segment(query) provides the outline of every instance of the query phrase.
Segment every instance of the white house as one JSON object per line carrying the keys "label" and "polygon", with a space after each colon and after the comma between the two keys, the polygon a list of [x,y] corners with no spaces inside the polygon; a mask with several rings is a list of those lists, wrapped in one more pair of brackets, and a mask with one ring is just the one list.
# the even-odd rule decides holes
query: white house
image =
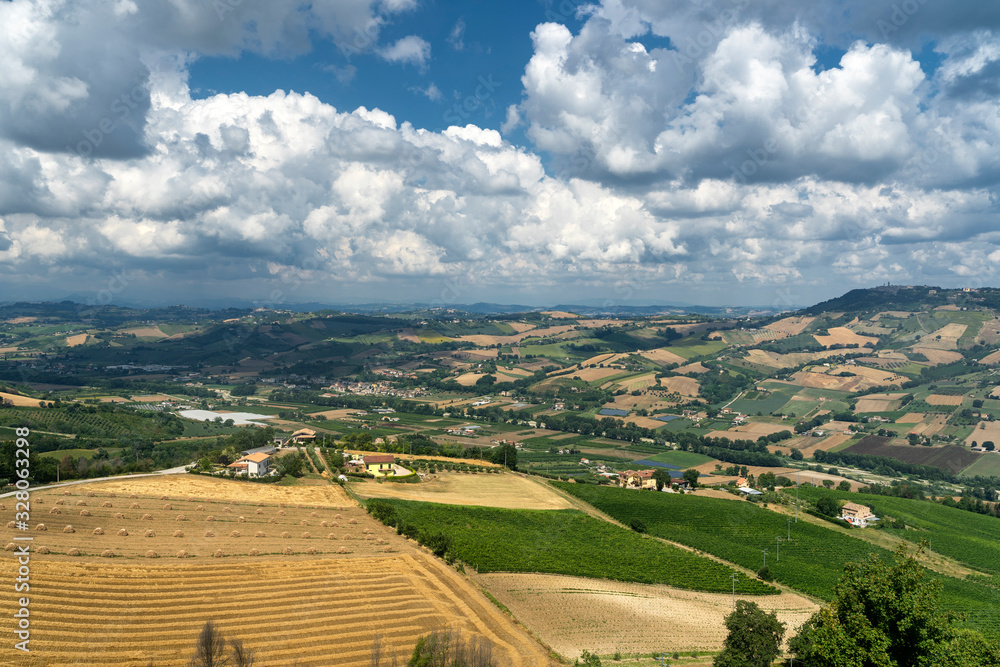
{"label": "white house", "polygon": [[248,476],[263,476],[269,474],[270,470],[270,463],[271,457],[267,454],[261,452],[248,455],[243,459],[247,464],[247,470]]}

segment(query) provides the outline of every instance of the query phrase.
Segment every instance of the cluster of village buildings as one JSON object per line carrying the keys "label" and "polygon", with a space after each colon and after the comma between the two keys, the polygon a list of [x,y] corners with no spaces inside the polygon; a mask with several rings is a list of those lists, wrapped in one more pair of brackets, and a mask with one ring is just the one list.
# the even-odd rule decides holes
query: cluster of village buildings
{"label": "cluster of village buildings", "polygon": [[375,382],[336,381],[324,388],[331,392],[356,395],[383,396],[390,396],[402,398],[413,398],[427,394],[427,390],[423,388],[395,388],[387,379]]}

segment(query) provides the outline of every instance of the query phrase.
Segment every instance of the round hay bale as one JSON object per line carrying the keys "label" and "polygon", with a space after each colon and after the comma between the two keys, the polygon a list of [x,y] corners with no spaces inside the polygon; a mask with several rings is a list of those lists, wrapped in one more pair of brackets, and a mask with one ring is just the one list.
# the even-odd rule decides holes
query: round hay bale
{"label": "round hay bale", "polygon": [[150,521],[154,519],[153,518],[150,514],[147,513],[142,515],[142,520],[146,521]]}
{"label": "round hay bale", "polygon": [[[44,504],[44,499],[40,498],[34,501],[37,504]],[[0,510],[5,510],[6,506],[2,504],[0,504]]]}
{"label": "round hay bale", "polygon": [[42,546],[36,550],[37,553],[42,554],[49,554],[50,552],[49,548],[44,546]]}
{"label": "round hay bale", "polygon": [[358,523],[357,519],[353,518],[352,517],[349,521],[349,524],[356,524]]}
{"label": "round hay bale", "polygon": [[[275,524],[277,523],[277,519],[273,517],[267,522],[270,524]],[[9,526],[12,527],[14,526]]]}
{"label": "round hay bale", "polygon": [[103,528],[99,527],[98,527],[93,530],[93,534],[96,535],[104,535],[104,533]]}
{"label": "round hay bale", "polygon": [[108,495],[109,498],[113,498],[117,497],[115,492],[110,492]]}
{"label": "round hay bale", "polygon": [[257,509],[255,513],[259,515],[264,513],[265,512],[261,509]]}
{"label": "round hay bale", "polygon": [[211,531],[207,531],[204,536],[204,537],[209,538],[214,538],[215,536],[214,532]]}
{"label": "round hay bale", "polygon": [[242,523],[243,523],[246,521],[244,517],[242,515],[237,517],[237,522]]}
{"label": "round hay bale", "polygon": [[264,505],[263,501],[258,501],[257,505],[258,507],[262,507]]}
{"label": "round hay bale", "polygon": [[70,491],[68,490],[64,490],[62,493],[62,495],[66,496],[71,495]]}
{"label": "round hay bale", "polygon": [[161,495],[160,500],[168,500],[168,496],[166,495]]}
{"label": "round hay bale", "polygon": [[132,503],[129,508],[130,509],[139,509],[140,507],[138,503]]}
{"label": "round hay bale", "polygon": [[185,558],[189,557],[189,554],[185,551],[187,550],[181,550],[177,552],[176,557],[181,558]]}
{"label": "round hay bale", "polygon": [[256,549],[252,549],[248,552],[248,556],[259,556],[260,552]]}
{"label": "round hay bale", "polygon": [[125,519],[125,515],[122,513],[116,513],[115,516],[116,519]]}
{"label": "round hay bale", "polygon": [[15,521],[9,521],[7,524],[7,528],[8,528],[12,529],[16,527],[16,525]]}
{"label": "round hay bale", "polygon": [[309,525],[307,521],[305,520],[301,520],[300,523],[300,525],[306,526]]}
{"label": "round hay bale", "polygon": [[315,511],[310,513],[310,517],[314,518],[318,517],[317,511],[316,513]]}
{"label": "round hay bale", "polygon": [[151,529],[145,531],[144,536],[148,538],[154,537],[156,536],[155,532]]}
{"label": "round hay bale", "polygon": [[168,503],[163,506],[163,510],[168,510],[166,511],[172,510],[172,505]]}
{"label": "round hay bale", "polygon": [[113,551],[108,549],[106,549],[101,553],[101,557],[110,558],[114,557],[115,555]]}
{"label": "round hay bale", "polygon": [[88,496],[86,497],[94,497],[95,495],[96,494],[92,491],[88,491],[86,495]]}
{"label": "round hay bale", "polygon": [[216,520],[215,519],[214,515],[209,515],[205,517],[205,521],[209,522],[213,522]]}
{"label": "round hay bale", "polygon": [[351,540],[355,538],[350,534],[345,534],[342,539],[347,540]]}
{"label": "round hay bale", "polygon": [[102,507],[109,508],[113,507],[113,504],[109,501],[105,501],[102,505]]}
{"label": "round hay bale", "polygon": [[10,542],[5,546],[5,550],[8,551],[15,551],[17,547],[16,543]]}
{"label": "round hay bale", "polygon": [[136,499],[138,496],[134,493],[133,493],[129,495],[130,500],[131,499]]}
{"label": "round hay bale", "polygon": [[314,547],[309,547],[306,551],[307,554],[314,555],[318,553],[317,549]]}
{"label": "round hay bale", "polygon": [[177,530],[171,535],[176,538],[182,538],[185,536],[184,535],[183,531]]}
{"label": "round hay bale", "polygon": [[205,509],[203,505],[199,505],[196,507],[196,511],[205,511]]}
{"label": "round hay bale", "polygon": [[55,504],[58,505],[65,505],[65,500],[62,499],[58,499]]}
{"label": "round hay bale", "polygon": [[311,538],[311,534],[309,532],[305,532],[302,534],[302,538],[305,539],[309,539]]}
{"label": "round hay bale", "polygon": [[44,523],[40,523],[36,525],[35,530],[38,531],[47,531],[47,528]]}
{"label": "round hay bale", "polygon": [[374,532],[374,530],[370,528],[366,528],[361,531],[365,534],[373,534]]}
{"label": "round hay bale", "polygon": [[285,516],[286,513],[282,510],[279,510],[277,514],[279,515],[277,516]]}
{"label": "round hay bale", "polygon": [[324,520],[325,521],[321,521],[321,527],[328,527],[328,522]]}
{"label": "round hay bale", "polygon": [[285,547],[283,550],[283,554],[286,555],[292,555],[295,553],[294,552],[291,547]]}
{"label": "round hay bale", "polygon": [[179,516],[178,514],[175,520],[178,521],[187,521],[187,517],[185,515],[181,514]]}
{"label": "round hay bale", "polygon": [[64,533],[74,533],[76,532],[72,525],[66,525],[63,530]]}
{"label": "round hay bale", "polygon": [[230,532],[230,537],[237,538],[241,537],[241,535],[239,531],[235,530]]}
{"label": "round hay bale", "polygon": [[291,537],[290,533],[286,531],[281,533],[281,538],[283,539],[287,539]]}
{"label": "round hay bale", "polygon": [[342,519],[342,515],[338,513],[338,514],[335,515],[335,519]]}
{"label": "round hay bale", "polygon": [[146,559],[147,558],[158,558],[159,556],[157,552],[153,550],[148,550],[145,554]]}
{"label": "round hay bale", "polygon": [[264,532],[262,531],[257,531],[254,536],[256,538],[265,538],[266,536]]}
{"label": "round hay bale", "polygon": [[340,527],[340,524],[337,522],[333,522],[331,525],[331,527]]}
{"label": "round hay bale", "polygon": [[90,514],[89,510],[85,509],[84,509],[80,511],[79,515],[82,516],[90,516]]}
{"label": "round hay bale", "polygon": [[331,540],[335,540],[338,539],[337,537],[334,533],[330,533],[327,535],[327,539]]}
{"label": "round hay bale", "polygon": [[214,552],[213,556],[216,558],[221,558],[225,556],[224,552],[220,549],[219,549]]}
{"label": "round hay bale", "polygon": [[279,508],[285,508],[286,506],[287,505],[283,502],[279,502],[278,505]]}
{"label": "round hay bale", "polygon": [[345,546],[341,546],[337,551],[338,554],[346,554],[350,553],[350,550]]}
{"label": "round hay bale", "polygon": [[129,534],[127,530],[123,528],[121,528],[117,533],[118,536],[128,536]]}
{"label": "round hay bale", "polygon": [[223,511],[227,513],[231,513],[232,512],[232,508],[228,507],[224,507],[223,510]]}
{"label": "round hay bale", "polygon": [[57,515],[62,513],[60,509],[56,507],[54,507],[50,509],[49,514],[53,515]]}
{"label": "round hay bale", "polygon": [[80,500],[76,502],[76,506],[87,506],[87,502],[83,500]]}
{"label": "round hay bale", "polygon": [[368,534],[370,535],[366,535],[364,539],[367,540],[373,540],[375,539],[374,535]]}
{"label": "round hay bale", "polygon": [[297,509],[301,509],[303,508],[303,504],[300,503],[296,505]]}
{"label": "round hay bale", "polygon": [[72,556],[76,557],[81,556],[81,552],[77,549],[75,548],[71,548],[67,553],[68,556]]}

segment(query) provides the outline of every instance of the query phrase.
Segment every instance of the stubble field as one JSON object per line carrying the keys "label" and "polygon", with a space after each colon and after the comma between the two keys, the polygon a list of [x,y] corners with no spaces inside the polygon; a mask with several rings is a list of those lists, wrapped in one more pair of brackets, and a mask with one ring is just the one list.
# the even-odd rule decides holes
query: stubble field
{"label": "stubble field", "polygon": [[[48,666],[102,664],[179,667],[186,664],[203,622],[213,619],[227,636],[242,639],[257,652],[259,667],[345,665],[368,666],[372,641],[377,632],[384,647],[404,661],[419,636],[449,627],[490,638],[503,662],[533,667],[550,664],[546,651],[504,616],[464,578],[408,540],[372,519],[337,486],[279,487],[179,475],[70,486],[31,495],[32,664]],[[12,582],[17,564],[12,551],[0,552],[0,576]],[[6,586],[0,597],[3,608],[14,608],[14,588]],[[13,518],[13,500],[2,499],[4,522]]]}

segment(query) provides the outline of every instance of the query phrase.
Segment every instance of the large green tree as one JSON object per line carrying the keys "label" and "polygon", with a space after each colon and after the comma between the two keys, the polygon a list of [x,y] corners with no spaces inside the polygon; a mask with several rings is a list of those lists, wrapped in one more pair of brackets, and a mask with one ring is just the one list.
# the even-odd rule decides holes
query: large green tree
{"label": "large green tree", "polygon": [[843,577],[834,589],[835,596],[831,603],[812,616],[789,643],[792,651],[805,667],[930,667],[934,666],[967,667],[997,663],[988,658],[997,655],[997,646],[975,633],[960,633],[954,627],[955,615],[941,610],[938,603],[940,583],[927,578],[927,572],[901,544],[891,562],[874,556],[859,564],[848,563]]}
{"label": "large green tree", "polygon": [[728,635],[724,642],[724,649],[713,661],[714,667],[770,667],[780,652],[780,646],[785,630],[784,624],[778,621],[775,612],[765,613],[756,603],[743,600],[738,600],[734,611],[725,618]]}

